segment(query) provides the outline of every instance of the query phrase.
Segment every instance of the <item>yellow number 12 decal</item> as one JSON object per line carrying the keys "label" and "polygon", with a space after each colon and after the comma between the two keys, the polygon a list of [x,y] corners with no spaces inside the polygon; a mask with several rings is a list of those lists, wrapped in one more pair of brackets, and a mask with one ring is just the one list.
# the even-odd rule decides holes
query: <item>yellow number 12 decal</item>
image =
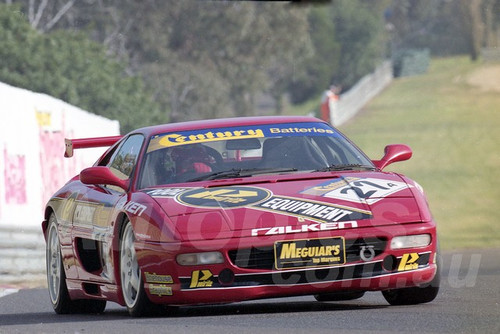
{"label": "yellow number 12 decal", "polygon": [[404,254],[399,265],[398,270],[398,271],[402,271],[413,270],[418,268],[418,263],[416,262],[419,258],[419,255],[416,253],[410,253],[408,254]]}

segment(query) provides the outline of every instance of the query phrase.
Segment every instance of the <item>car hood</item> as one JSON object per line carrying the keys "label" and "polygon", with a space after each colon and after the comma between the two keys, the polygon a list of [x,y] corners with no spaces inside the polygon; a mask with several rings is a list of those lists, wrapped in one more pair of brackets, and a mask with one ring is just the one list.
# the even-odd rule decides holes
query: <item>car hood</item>
{"label": "car hood", "polygon": [[183,239],[209,239],[240,235],[259,235],[268,233],[293,231],[300,232],[341,228],[358,228],[366,226],[379,226],[415,222],[420,221],[419,209],[409,185],[397,173],[371,172],[290,174],[286,175],[212,181],[184,184],[179,187],[165,187],[143,190],[159,204],[170,218]]}

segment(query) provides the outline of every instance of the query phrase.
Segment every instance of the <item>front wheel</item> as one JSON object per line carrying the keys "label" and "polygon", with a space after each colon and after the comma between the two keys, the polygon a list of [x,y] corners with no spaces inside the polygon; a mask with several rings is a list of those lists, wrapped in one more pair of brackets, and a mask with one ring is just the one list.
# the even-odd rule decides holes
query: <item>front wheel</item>
{"label": "front wheel", "polygon": [[436,273],[432,281],[425,285],[418,287],[405,288],[388,290],[382,291],[382,293],[387,302],[392,305],[411,305],[431,302],[435,299],[439,291],[440,283],[440,266],[439,255],[438,253],[437,269]]}
{"label": "front wheel", "polygon": [[135,236],[131,223],[127,221],[123,230],[120,245],[120,273],[122,294],[127,308],[130,315],[138,317],[148,313],[155,313],[156,305],[150,302],[144,290],[144,285],[140,269],[138,263],[136,253],[134,246]]}
{"label": "front wheel", "polygon": [[63,266],[59,239],[58,234],[57,220],[53,213],[49,219],[47,232],[46,257],[47,281],[50,300],[54,310],[58,314],[81,313],[102,313],[106,305],[106,300],[71,300],[67,289],[65,272]]}

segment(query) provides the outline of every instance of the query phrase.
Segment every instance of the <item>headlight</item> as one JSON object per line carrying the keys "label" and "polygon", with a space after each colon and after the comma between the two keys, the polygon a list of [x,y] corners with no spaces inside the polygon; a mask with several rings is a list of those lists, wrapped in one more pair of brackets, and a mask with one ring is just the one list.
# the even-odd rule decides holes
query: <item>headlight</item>
{"label": "headlight", "polygon": [[206,252],[202,253],[193,253],[181,254],[176,257],[177,263],[181,265],[187,266],[194,265],[201,265],[212,264],[223,263],[224,261],[223,255],[219,252]]}
{"label": "headlight", "polygon": [[431,241],[431,234],[421,234],[419,235],[399,236],[392,239],[390,247],[392,249],[402,249],[411,248],[424,247],[429,245]]}

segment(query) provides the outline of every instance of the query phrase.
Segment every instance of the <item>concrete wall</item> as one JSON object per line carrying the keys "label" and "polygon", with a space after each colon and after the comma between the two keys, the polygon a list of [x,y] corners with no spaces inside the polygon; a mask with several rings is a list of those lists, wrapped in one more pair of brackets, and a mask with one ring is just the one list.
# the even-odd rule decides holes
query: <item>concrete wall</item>
{"label": "concrete wall", "polygon": [[92,165],[106,148],[77,150],[73,158],[64,158],[64,138],[78,138],[119,135],[119,123],[87,112],[50,96],[29,91],[0,83],[0,263],[0,276],[14,272],[27,274],[31,271],[39,272],[45,266],[43,258],[43,240],[40,227],[43,217],[44,206],[52,194],[82,169]]}

